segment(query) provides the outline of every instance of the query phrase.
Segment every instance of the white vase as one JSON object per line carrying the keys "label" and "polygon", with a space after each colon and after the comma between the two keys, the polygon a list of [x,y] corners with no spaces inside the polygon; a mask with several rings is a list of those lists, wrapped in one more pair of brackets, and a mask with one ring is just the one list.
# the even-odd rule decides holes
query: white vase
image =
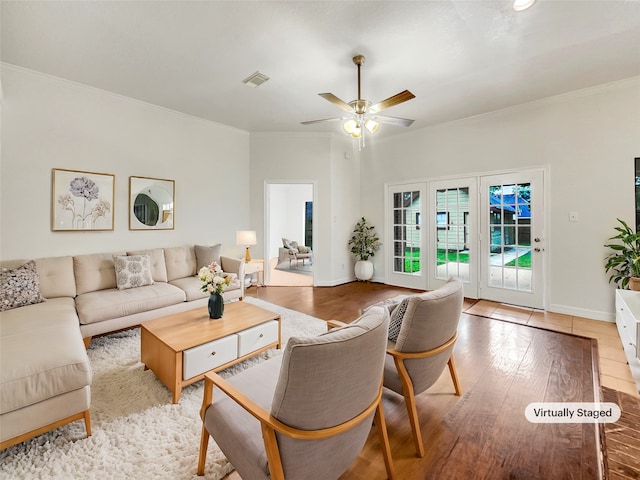
{"label": "white vase", "polygon": [[355,265],[355,275],[358,280],[363,281],[369,280],[372,278],[374,270],[373,263],[368,260],[358,260]]}

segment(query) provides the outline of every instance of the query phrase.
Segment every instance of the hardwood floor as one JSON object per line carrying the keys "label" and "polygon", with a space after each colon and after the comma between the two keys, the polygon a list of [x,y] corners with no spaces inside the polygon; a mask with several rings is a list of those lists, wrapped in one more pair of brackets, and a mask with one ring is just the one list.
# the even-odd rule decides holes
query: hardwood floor
{"label": "hardwood floor", "polygon": [[[524,409],[531,402],[593,402],[599,394],[597,344],[595,340],[467,314],[462,314],[458,339],[454,353],[463,393],[462,397],[455,396],[449,373],[445,371],[436,384],[416,399],[426,450],[425,458],[416,457],[403,397],[385,390],[384,408],[397,478],[402,480],[415,479],[590,479],[603,478],[599,447],[599,433],[593,424],[532,424],[525,419]],[[364,306],[412,291],[379,284],[356,282],[337,287],[270,287],[248,290],[248,295],[326,320],[353,321]],[[340,479],[345,480],[369,480],[387,478],[374,429],[359,457]],[[236,473],[229,476],[229,480],[240,478]],[[467,301],[467,308],[474,302]]]}

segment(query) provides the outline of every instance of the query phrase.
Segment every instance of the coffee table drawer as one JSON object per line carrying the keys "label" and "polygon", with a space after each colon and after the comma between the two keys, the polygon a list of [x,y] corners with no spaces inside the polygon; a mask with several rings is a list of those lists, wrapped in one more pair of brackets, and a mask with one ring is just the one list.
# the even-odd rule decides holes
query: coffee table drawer
{"label": "coffee table drawer", "polygon": [[238,340],[236,334],[232,335],[183,351],[183,379],[186,380],[195,376],[211,370],[219,366],[236,359],[238,355]]}
{"label": "coffee table drawer", "polygon": [[237,333],[238,341],[238,356],[240,357],[246,355],[271,343],[278,341],[278,321],[273,320]]}

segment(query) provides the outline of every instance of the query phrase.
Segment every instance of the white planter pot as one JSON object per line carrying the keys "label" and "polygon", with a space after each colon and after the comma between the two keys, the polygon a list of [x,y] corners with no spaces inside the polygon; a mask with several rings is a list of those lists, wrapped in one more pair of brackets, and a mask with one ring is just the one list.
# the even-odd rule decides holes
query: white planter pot
{"label": "white planter pot", "polygon": [[358,260],[355,265],[355,275],[358,280],[363,281],[369,280],[372,278],[374,270],[373,263],[368,260]]}

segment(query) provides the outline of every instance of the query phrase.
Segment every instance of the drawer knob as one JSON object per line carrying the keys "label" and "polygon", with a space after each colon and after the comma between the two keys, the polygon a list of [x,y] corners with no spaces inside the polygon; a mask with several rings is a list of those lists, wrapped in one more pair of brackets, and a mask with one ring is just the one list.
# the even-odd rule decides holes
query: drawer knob
{"label": "drawer knob", "polygon": [[261,338],[265,335],[262,333],[258,336]]}
{"label": "drawer knob", "polygon": [[211,356],[215,356],[216,355],[216,351],[214,351],[209,355]]}

